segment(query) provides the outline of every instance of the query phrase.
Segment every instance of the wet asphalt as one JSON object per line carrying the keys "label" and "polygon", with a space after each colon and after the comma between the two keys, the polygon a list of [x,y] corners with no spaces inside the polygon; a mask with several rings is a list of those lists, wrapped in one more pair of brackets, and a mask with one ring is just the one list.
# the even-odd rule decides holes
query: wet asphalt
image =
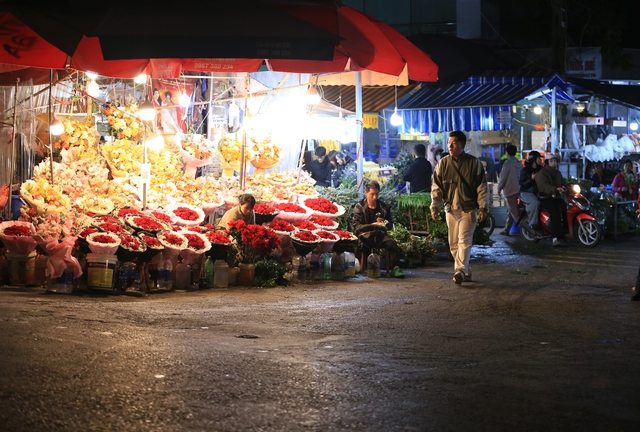
{"label": "wet asphalt", "polygon": [[629,301],[640,261],[640,237],[629,235],[605,239],[592,250],[573,244],[553,249],[547,239],[533,244],[518,236],[505,237],[495,233],[493,247],[474,247],[472,262],[473,282],[456,285],[451,281],[452,265],[442,253],[423,268],[405,269],[405,279],[358,277],[352,280],[319,282],[274,288],[232,287],[228,289],[125,295],[79,292],[69,295],[47,293],[41,288],[0,287],[0,431],[575,431],[637,431],[640,427],[640,302]]}

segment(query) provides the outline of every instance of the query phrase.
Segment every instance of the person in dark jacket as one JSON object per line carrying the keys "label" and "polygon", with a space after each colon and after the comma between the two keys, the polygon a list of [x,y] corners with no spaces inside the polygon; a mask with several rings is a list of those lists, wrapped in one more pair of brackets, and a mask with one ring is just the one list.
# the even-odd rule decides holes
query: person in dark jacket
{"label": "person in dark jacket", "polygon": [[565,238],[564,230],[563,226],[566,222],[566,204],[564,200],[560,195],[563,190],[564,184],[564,179],[557,167],[557,159],[555,155],[551,154],[546,158],[544,166],[536,176],[535,181],[538,189],[538,193],[541,207],[549,214],[551,224],[552,246],[561,246],[559,240]]}
{"label": "person in dark jacket", "polygon": [[[365,199],[357,203],[354,208],[352,220],[355,234],[359,235],[365,225],[380,223],[384,224],[388,230],[393,230],[393,223],[391,211],[391,206],[378,199],[380,188],[380,184],[376,181],[369,181],[364,187]],[[394,265],[399,257],[399,248],[396,241],[386,233],[379,245],[379,247],[389,252],[391,261]],[[403,278],[402,271],[395,265],[390,275],[394,277]]]}
{"label": "person in dark jacket", "polygon": [[431,192],[432,168],[431,163],[426,158],[426,148],[424,144],[416,144],[414,147],[415,159],[403,177],[403,181],[410,182],[410,193],[421,192]]}
{"label": "person in dark jacket", "polygon": [[521,200],[525,203],[529,226],[536,231],[540,229],[539,220],[540,202],[538,198],[538,191],[535,179],[537,174],[541,168],[541,159],[539,151],[531,151],[524,166],[519,175],[520,195]]}
{"label": "person in dark jacket", "polygon": [[315,186],[330,187],[331,171],[331,167],[329,163],[327,156],[326,147],[320,146],[315,149],[315,159],[311,162],[310,167],[311,177],[316,181]]}
{"label": "person in dark jacket", "polygon": [[331,178],[331,187],[339,187],[341,183],[341,179],[346,173],[350,165],[354,165],[354,163],[350,156],[343,151],[337,151],[333,150],[329,152],[327,157],[331,166],[332,171]]}

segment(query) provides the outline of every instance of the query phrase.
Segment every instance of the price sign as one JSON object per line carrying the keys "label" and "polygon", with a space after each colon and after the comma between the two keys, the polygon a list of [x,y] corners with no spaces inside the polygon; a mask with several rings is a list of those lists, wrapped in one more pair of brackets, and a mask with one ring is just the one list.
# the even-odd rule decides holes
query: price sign
{"label": "price sign", "polygon": [[144,184],[149,184],[150,182],[150,176],[151,176],[150,172],[151,168],[151,164],[147,163],[145,164],[141,164],[141,183]]}

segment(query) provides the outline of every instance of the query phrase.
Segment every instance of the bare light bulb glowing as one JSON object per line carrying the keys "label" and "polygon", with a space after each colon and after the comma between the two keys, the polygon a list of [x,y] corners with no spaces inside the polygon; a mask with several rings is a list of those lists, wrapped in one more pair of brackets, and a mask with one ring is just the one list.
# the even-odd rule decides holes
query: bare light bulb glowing
{"label": "bare light bulb glowing", "polygon": [[148,121],[153,119],[155,115],[155,108],[153,104],[149,101],[145,101],[140,105],[138,113],[140,117],[140,119],[144,121]]}
{"label": "bare light bulb glowing", "polygon": [[636,131],[638,130],[638,123],[636,122],[631,122],[629,125],[630,130],[635,132]]}
{"label": "bare light bulb glowing", "polygon": [[306,94],[306,101],[307,105],[317,105],[320,101],[321,98],[315,86],[312,85],[307,89]]}
{"label": "bare light bulb glowing", "polygon": [[397,106],[396,108],[395,106],[394,112],[391,117],[390,120],[391,125],[395,126],[399,126],[402,125],[403,121],[401,116],[399,115]]}
{"label": "bare light bulb glowing", "polygon": [[100,88],[97,82],[93,79],[88,82],[87,87],[87,94],[93,98],[97,98],[99,96]]}
{"label": "bare light bulb glowing", "polygon": [[147,75],[143,73],[140,74],[134,78],[134,83],[139,84],[144,84],[147,80]]}
{"label": "bare light bulb glowing", "polygon": [[149,150],[154,151],[158,151],[163,149],[165,144],[164,139],[161,135],[156,135],[146,140],[146,145]]}
{"label": "bare light bulb glowing", "polygon": [[97,78],[98,74],[90,71],[86,71],[85,74],[89,79],[94,80]]}
{"label": "bare light bulb glowing", "polygon": [[62,122],[60,120],[56,119],[57,120],[54,120],[50,126],[50,131],[52,135],[57,136],[61,135],[64,131],[64,126]]}
{"label": "bare light bulb glowing", "polygon": [[189,107],[191,100],[189,96],[185,93],[182,93],[179,97],[179,105],[184,108]]}
{"label": "bare light bulb glowing", "polygon": [[539,106],[535,106],[533,110],[534,114],[538,115],[542,114],[542,108]]}

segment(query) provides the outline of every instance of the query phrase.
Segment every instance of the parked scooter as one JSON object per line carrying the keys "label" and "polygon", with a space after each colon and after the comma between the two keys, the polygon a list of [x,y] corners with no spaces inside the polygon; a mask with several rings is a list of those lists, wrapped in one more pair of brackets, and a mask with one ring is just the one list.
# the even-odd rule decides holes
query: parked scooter
{"label": "parked scooter", "polygon": [[[602,230],[597,220],[590,211],[590,203],[588,199],[583,196],[579,185],[575,184],[568,188],[564,188],[563,194],[567,204],[567,209],[566,214],[568,229],[567,238],[572,239],[577,237],[582,244],[588,247],[593,247],[602,239]],[[536,242],[544,238],[551,238],[551,230],[550,226],[551,222],[549,214],[543,209],[540,210],[539,218],[541,229],[536,231],[529,225],[524,202],[518,199],[518,205],[519,211],[518,224],[521,228],[520,232],[524,238],[530,241]]]}

